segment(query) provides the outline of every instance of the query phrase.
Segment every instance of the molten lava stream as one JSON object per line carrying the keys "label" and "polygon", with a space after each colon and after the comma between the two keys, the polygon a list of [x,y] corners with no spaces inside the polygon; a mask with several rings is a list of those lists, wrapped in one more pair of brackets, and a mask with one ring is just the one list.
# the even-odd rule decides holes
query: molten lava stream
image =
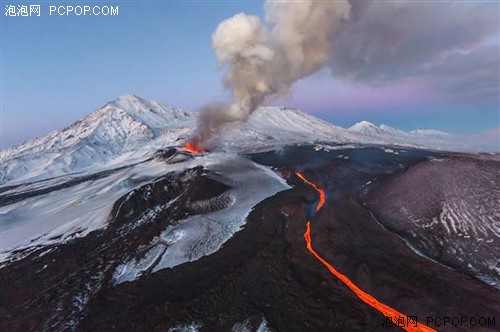
{"label": "molten lava stream", "polygon": [[203,151],[204,150],[200,149],[193,144],[189,142],[185,144],[184,149],[189,152],[192,153],[202,153]]}
{"label": "molten lava stream", "polygon": [[[402,313],[385,304],[380,302],[372,296],[361,289],[345,275],[341,273],[337,270],[314,250],[312,245],[311,230],[311,221],[306,221],[306,231],[304,235],[308,251],[327,268],[330,272],[344,283],[348,287],[364,302],[380,312],[386,317],[390,317],[396,326],[398,326],[398,318],[404,318],[405,324],[408,322],[408,317]],[[307,184],[313,187],[320,194],[320,199],[315,209],[315,213],[325,204],[325,195],[324,191],[308,180],[299,172],[295,172],[296,175]],[[419,322],[415,326],[399,326],[407,331],[437,331]]]}

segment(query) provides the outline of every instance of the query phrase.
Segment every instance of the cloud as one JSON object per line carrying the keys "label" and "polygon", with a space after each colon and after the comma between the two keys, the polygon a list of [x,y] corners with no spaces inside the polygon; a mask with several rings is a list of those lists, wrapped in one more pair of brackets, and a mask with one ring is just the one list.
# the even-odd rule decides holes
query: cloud
{"label": "cloud", "polygon": [[428,76],[431,83],[435,88],[458,100],[467,99],[494,99],[498,100],[500,97],[500,45],[486,45],[475,49],[469,52],[456,52],[451,54],[441,61],[428,66],[423,73]]}
{"label": "cloud", "polygon": [[333,75],[372,85],[383,85],[409,79],[417,78],[426,82],[444,95],[451,97],[464,93],[471,98],[490,98],[499,94],[500,58],[499,30],[500,18],[499,4],[492,2],[418,2],[414,1],[402,2],[381,1],[361,2],[352,1],[352,20],[343,24],[342,28],[337,38],[333,43],[333,55],[329,63]]}

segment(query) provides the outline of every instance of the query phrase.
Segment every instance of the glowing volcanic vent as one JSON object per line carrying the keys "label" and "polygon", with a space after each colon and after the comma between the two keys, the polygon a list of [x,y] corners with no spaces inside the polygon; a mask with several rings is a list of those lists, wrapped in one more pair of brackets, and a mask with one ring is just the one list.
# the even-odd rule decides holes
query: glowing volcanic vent
{"label": "glowing volcanic vent", "polygon": [[[379,301],[369,294],[360,289],[360,288],[345,275],[340,272],[316,252],[313,248],[311,233],[311,221],[306,221],[306,230],[304,234],[307,250],[320,262],[336,277],[341,281],[355,293],[359,299],[380,312],[386,317],[390,317],[397,327],[398,317],[403,318],[407,323],[408,319],[407,316],[393,308]],[[316,213],[325,203],[325,192],[312,182],[308,180],[299,172],[294,172],[298,177],[307,184],[314,188],[320,195],[319,201],[315,208]],[[407,326],[401,327],[407,331],[437,331],[420,322],[415,322],[416,326]]]}
{"label": "glowing volcanic vent", "polygon": [[189,152],[193,154],[199,154],[205,152],[203,149],[198,147],[194,144],[190,142],[188,142],[184,145],[184,149]]}

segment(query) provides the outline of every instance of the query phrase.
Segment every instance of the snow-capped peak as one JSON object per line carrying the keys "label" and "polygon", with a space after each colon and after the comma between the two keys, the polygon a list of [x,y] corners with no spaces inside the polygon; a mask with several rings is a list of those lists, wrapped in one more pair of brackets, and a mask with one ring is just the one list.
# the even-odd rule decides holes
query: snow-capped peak
{"label": "snow-capped peak", "polygon": [[361,133],[367,135],[381,135],[385,134],[385,130],[382,128],[377,126],[370,122],[366,121],[360,121],[349,128],[348,130],[355,132]]}
{"label": "snow-capped peak", "polygon": [[182,109],[169,107],[156,101],[149,101],[132,94],[126,94],[108,103],[97,112],[104,112],[110,109],[119,109],[125,111],[136,120],[146,124],[150,127],[162,127],[171,124],[173,121],[184,120],[191,117],[191,114],[184,111]]}
{"label": "snow-capped peak", "polygon": [[61,130],[52,132],[45,136],[30,140],[20,145],[0,151],[0,160],[31,152],[36,153],[48,149],[57,150],[77,143],[86,138],[90,139],[94,136],[102,136],[104,144],[106,142],[115,144],[120,137],[126,137],[130,144],[133,140],[128,140],[129,136],[138,136],[151,138],[158,135],[164,128],[176,123],[192,119],[192,114],[177,108],[169,107],[157,102],[145,100],[132,94],[127,94],[107,103],[101,108]]}
{"label": "snow-capped peak", "polygon": [[91,166],[99,165],[125,152],[136,148],[147,142],[164,134],[170,127],[193,121],[193,115],[182,110],[166,106],[157,102],[147,101],[134,95],[128,94],[107,103],[101,108],[69,126],[61,130],[52,132],[45,136],[30,140],[18,146],[0,151],[0,183],[8,182],[14,179],[22,179],[28,172],[30,178],[35,178],[63,174],[68,172],[79,171]]}
{"label": "snow-capped peak", "polygon": [[362,130],[368,128],[370,128],[377,127],[372,123],[368,121],[364,120],[355,124],[348,129],[350,130],[357,131]]}

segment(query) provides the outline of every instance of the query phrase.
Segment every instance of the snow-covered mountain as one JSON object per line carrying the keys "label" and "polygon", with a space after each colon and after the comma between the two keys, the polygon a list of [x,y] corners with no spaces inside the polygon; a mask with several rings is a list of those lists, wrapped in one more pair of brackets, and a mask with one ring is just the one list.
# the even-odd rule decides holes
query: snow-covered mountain
{"label": "snow-covered mountain", "polygon": [[159,103],[145,100],[133,95],[125,95],[106,104],[102,107],[84,118],[61,130],[52,132],[45,136],[28,141],[18,146],[0,151],[0,183],[4,183],[14,180],[22,180],[26,178],[37,178],[54,176],[101,165],[124,152],[133,150],[162,135],[172,127],[178,128],[187,125],[191,127],[194,120],[193,115],[180,109],[168,107]]}
{"label": "snow-covered mountain", "polygon": [[51,151],[60,152],[84,141],[91,142],[107,143],[109,150],[118,151],[134,147],[142,141],[146,141],[158,136],[166,127],[192,119],[192,114],[182,111],[184,110],[169,107],[156,102],[145,100],[130,94],[120,97],[106,104],[98,110],[90,114],[84,118],[61,130],[52,132],[45,136],[28,141],[18,146],[0,151],[0,159],[13,158],[23,155]]}
{"label": "snow-covered mountain", "polygon": [[[95,170],[130,162],[152,156],[156,150],[169,146],[181,146],[196,125],[197,114],[184,111],[128,94],[109,102],[99,109],[64,129],[52,132],[45,136],[28,141],[18,146],[0,151],[0,185],[39,180],[90,169]],[[217,149],[225,151],[262,148],[288,144],[322,142],[349,143],[392,144],[438,149],[463,150],[467,148],[452,135],[434,130],[420,130],[405,132],[385,125],[377,126],[366,121],[360,122],[348,129],[337,126],[295,109],[283,107],[262,107],[253,113],[248,122],[230,124],[217,143]]]}
{"label": "snow-covered mountain", "polygon": [[441,131],[433,129],[418,129],[407,132],[382,124],[379,126],[367,121],[362,121],[355,124],[348,129],[349,131],[363,134],[372,137],[377,143],[381,140],[399,145],[414,145],[425,148],[440,149],[444,149],[452,151],[479,151],[498,150],[499,146],[492,144],[473,142],[467,137],[454,135]]}
{"label": "snow-covered mountain", "polygon": [[401,135],[406,133],[401,131],[383,124],[381,126],[377,126],[370,122],[366,121],[362,121],[355,124],[348,129],[351,131],[361,133],[367,135],[377,136],[384,135]]}
{"label": "snow-covered mountain", "polygon": [[351,132],[344,128],[332,124],[317,118],[311,115],[295,109],[287,107],[261,107],[254,112],[248,121],[240,126],[236,125],[229,129],[222,137],[218,145],[226,149],[247,148],[308,142],[316,142],[320,141],[340,143],[367,142],[366,136]]}
{"label": "snow-covered mountain", "polygon": [[428,139],[449,139],[453,137],[453,135],[442,131],[431,129],[420,129],[414,130],[407,132],[382,124],[379,126],[367,121],[362,121],[355,124],[349,128],[349,130],[367,135],[376,136],[380,137],[381,136],[399,137],[400,138],[408,137]]}

